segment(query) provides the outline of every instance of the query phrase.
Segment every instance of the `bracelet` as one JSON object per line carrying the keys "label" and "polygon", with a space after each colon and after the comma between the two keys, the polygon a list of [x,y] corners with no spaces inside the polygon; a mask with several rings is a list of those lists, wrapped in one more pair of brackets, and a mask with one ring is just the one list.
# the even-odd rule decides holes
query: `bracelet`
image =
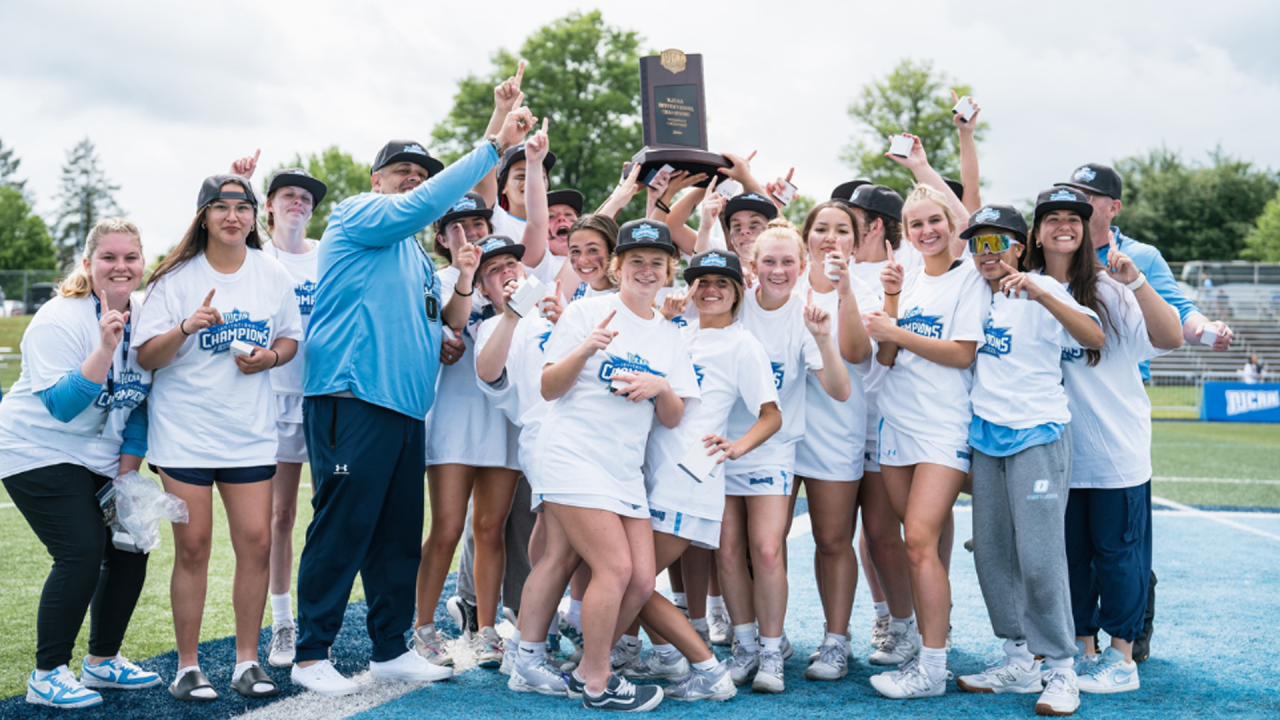
{"label": "bracelet", "polygon": [[192,334],[186,332],[184,327],[185,319],[180,322],[180,326],[179,328],[183,335],[188,337]]}
{"label": "bracelet", "polygon": [[660,198],[655,201],[655,208],[669,214],[671,211],[670,207]]}
{"label": "bracelet", "polygon": [[466,297],[471,297],[474,293],[474,286],[471,291],[467,293],[461,293],[455,286],[454,294],[459,296]]}
{"label": "bracelet", "polygon": [[884,295],[889,296],[896,296],[900,295],[902,291],[901,290],[893,293],[885,292]]}
{"label": "bracelet", "polygon": [[1148,281],[1144,272],[1140,270],[1138,278],[1132,282],[1125,285],[1131,291],[1135,291]]}
{"label": "bracelet", "polygon": [[278,352],[273,349],[268,348],[275,356],[275,360],[273,363],[272,368],[278,367],[279,363],[279,356]]}

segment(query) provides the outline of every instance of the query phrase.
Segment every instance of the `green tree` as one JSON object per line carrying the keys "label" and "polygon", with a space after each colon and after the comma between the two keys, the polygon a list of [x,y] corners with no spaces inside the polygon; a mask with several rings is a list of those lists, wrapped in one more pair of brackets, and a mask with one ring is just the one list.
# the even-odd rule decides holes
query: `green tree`
{"label": "green tree", "polygon": [[1114,165],[1123,180],[1123,206],[1114,223],[1127,235],[1158,246],[1168,261],[1212,260],[1236,260],[1246,250],[1246,239],[1269,201],[1276,196],[1280,183],[1273,172],[1254,168],[1251,163],[1227,156],[1218,149],[1209,154],[1209,164],[1184,162],[1177,152],[1161,147],[1145,155],[1124,158]]}
{"label": "green tree", "polygon": [[1258,217],[1253,228],[1245,238],[1246,249],[1240,254],[1243,259],[1265,262],[1280,262],[1280,194],[1276,194],[1266,205],[1263,211]]}
{"label": "green tree", "polygon": [[[56,266],[56,255],[50,234],[43,219],[35,213],[24,195],[18,188],[0,186],[0,270],[54,270]],[[22,273],[0,273],[4,296],[13,299],[21,298],[24,286]]]}
{"label": "green tree", "polygon": [[[885,157],[889,136],[906,132],[919,136],[933,168],[945,177],[960,180],[959,139],[952,117],[952,102],[948,90],[953,90],[961,97],[971,94],[971,86],[958,84],[945,73],[935,73],[932,62],[904,59],[885,78],[865,85],[847,112],[861,128],[860,136],[847,146],[841,157],[854,171],[855,175],[892,188],[904,194],[914,185],[914,178],[907,169]],[[986,133],[987,123],[979,121],[975,129],[975,142],[980,142]]]}
{"label": "green tree", "polygon": [[311,153],[304,158],[298,153],[291,162],[279,166],[263,177],[263,193],[266,193],[270,177],[275,171],[287,167],[300,167],[326,184],[327,190],[324,200],[315,208],[307,227],[307,237],[320,240],[327,225],[329,216],[333,208],[347,198],[370,190],[371,164],[358,162],[354,157],[334,145],[317,153]]}
{"label": "green tree", "polygon": [[54,237],[60,265],[67,268],[78,257],[89,232],[102,217],[124,214],[113,197],[120,187],[109,180],[100,166],[95,147],[89,139],[85,138],[67,152],[67,162],[63,165],[58,198],[60,205],[56,216]]}
{"label": "green tree", "polygon": [[817,203],[813,198],[798,193],[784,209],[783,213],[785,217],[797,227],[801,228],[808,214]]}
{"label": "green tree", "polygon": [[[522,85],[526,104],[537,118],[550,118],[551,149],[559,159],[551,174],[551,188],[572,187],[584,193],[588,209],[603,201],[617,183],[621,167],[641,146],[640,95],[638,63],[640,38],[637,33],[605,25],[600,11],[575,12],[534,31],[523,43],[519,56],[528,61]],[[503,48],[491,57],[493,68],[486,76],[470,75],[460,81],[451,112],[432,132],[435,150],[447,163],[470,151],[475,141],[480,139],[493,110],[493,88],[517,71],[518,57]]]}
{"label": "green tree", "polygon": [[10,187],[25,192],[25,180],[17,180],[14,176],[20,166],[21,160],[13,157],[14,152],[13,148],[6,148],[0,139],[0,187]]}

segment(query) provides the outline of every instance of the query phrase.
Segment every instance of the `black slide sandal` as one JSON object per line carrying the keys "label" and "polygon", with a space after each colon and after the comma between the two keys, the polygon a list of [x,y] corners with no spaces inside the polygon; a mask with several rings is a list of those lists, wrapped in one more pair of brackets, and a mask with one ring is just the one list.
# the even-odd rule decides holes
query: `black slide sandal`
{"label": "black slide sandal", "polygon": [[[275,683],[260,666],[255,665],[247,669],[237,681],[232,682],[231,688],[246,698],[263,698],[275,696],[279,691]],[[261,683],[270,684],[270,689],[265,691],[255,691],[254,686]]]}
{"label": "black slide sandal", "polygon": [[[169,686],[169,692],[176,699],[186,702],[205,702],[217,700],[218,694],[206,676],[199,670],[194,670],[185,674]],[[207,688],[214,692],[213,697],[203,697],[192,694],[196,690]]]}

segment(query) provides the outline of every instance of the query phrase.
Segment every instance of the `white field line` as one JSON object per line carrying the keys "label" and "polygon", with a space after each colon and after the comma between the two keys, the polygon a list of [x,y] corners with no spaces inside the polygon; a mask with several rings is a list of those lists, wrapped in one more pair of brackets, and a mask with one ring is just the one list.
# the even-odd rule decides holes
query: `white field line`
{"label": "white field line", "polygon": [[1181,477],[1163,477],[1158,476],[1151,478],[1157,482],[1206,483],[1234,484],[1255,485],[1280,485],[1280,480],[1235,479],[1227,478],[1203,478]]}
{"label": "white field line", "polygon": [[1218,513],[1204,511],[1170,500],[1154,496],[1151,501],[1156,504],[1163,505],[1186,514],[1203,517],[1209,520],[1240,530],[1279,542],[1280,536],[1225,517]]}

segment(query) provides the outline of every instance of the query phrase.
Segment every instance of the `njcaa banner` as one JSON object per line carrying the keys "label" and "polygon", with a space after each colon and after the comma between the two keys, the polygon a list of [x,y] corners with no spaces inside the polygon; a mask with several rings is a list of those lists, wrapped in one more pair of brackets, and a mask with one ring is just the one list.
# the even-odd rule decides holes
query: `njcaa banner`
{"label": "njcaa banner", "polygon": [[1248,384],[1240,382],[1206,382],[1203,387],[1203,394],[1201,408],[1201,420],[1206,421],[1280,423],[1280,384]]}

